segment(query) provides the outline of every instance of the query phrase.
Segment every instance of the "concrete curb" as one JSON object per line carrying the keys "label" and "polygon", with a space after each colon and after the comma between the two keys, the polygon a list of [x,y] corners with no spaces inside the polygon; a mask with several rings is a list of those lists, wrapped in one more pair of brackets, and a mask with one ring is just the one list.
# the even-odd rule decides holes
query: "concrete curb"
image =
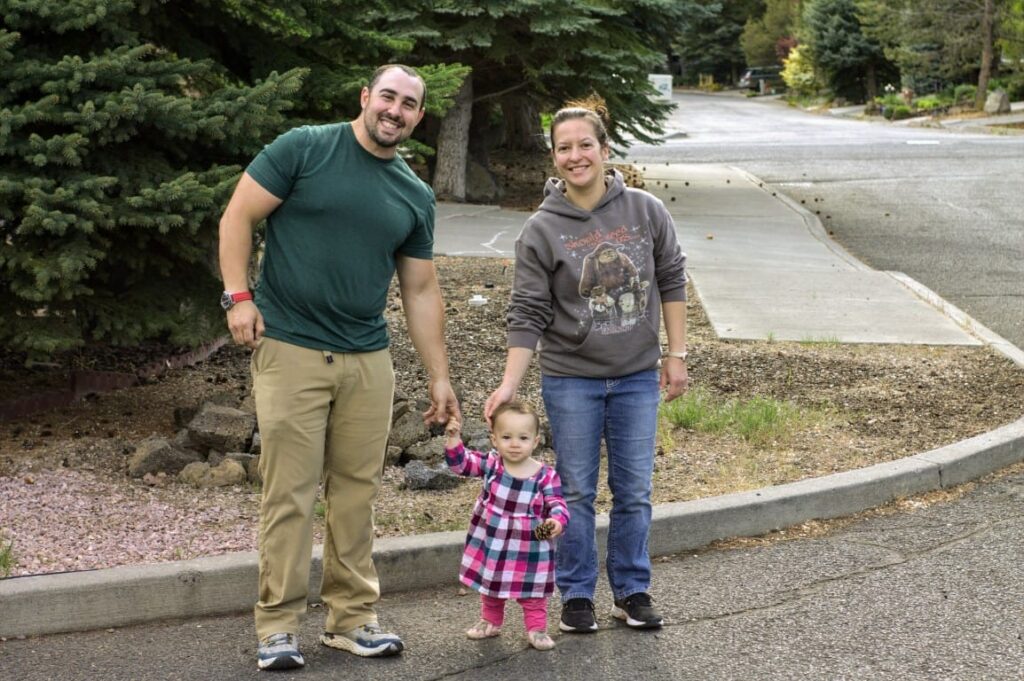
{"label": "concrete curb", "polygon": [[[865,468],[752,491],[655,507],[649,542],[651,555],[666,555],[699,548],[720,539],[761,534],[814,519],[827,519],[853,514],[905,496],[951,487],[1024,460],[1024,418],[990,432],[921,454]],[[116,627],[169,618],[188,618],[244,612],[255,605],[258,563],[255,551],[155,565],[15,578],[0,580],[0,637],[26,636]],[[375,559],[384,593],[454,584],[465,533],[446,532],[376,541]],[[321,547],[315,547],[310,582],[310,601],[318,599],[321,570]],[[607,516],[599,517],[598,538],[602,553],[607,533]]]}

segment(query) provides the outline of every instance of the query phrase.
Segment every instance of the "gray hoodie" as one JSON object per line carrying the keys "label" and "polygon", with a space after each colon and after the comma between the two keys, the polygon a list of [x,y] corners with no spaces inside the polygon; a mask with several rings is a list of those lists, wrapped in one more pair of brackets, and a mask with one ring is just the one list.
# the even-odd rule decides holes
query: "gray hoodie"
{"label": "gray hoodie", "polygon": [[563,181],[551,177],[545,187],[545,197],[538,211],[529,218],[517,240],[514,285],[508,313],[508,346],[538,349],[542,374],[604,378],[621,376],[656,367],[661,353],[659,339],[661,303],[686,300],[685,256],[678,246],[673,221],[662,201],[644,191],[625,187],[621,173],[613,171],[605,194],[591,212],[580,209],[565,198]]}

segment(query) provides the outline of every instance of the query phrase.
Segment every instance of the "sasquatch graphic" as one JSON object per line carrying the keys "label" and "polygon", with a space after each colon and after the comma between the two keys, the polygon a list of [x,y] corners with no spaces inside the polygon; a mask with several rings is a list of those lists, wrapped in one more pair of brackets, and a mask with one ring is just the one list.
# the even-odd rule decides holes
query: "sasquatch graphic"
{"label": "sasquatch graphic", "polygon": [[616,313],[616,303],[613,298],[606,293],[603,287],[599,286],[595,286],[591,291],[589,302],[589,306],[594,319],[597,320],[606,320],[612,318]]}
{"label": "sasquatch graphic", "polygon": [[633,287],[638,278],[638,270],[628,256],[621,252],[622,246],[604,242],[584,257],[579,287],[581,297],[590,298],[595,287],[601,287],[604,293],[617,300],[620,293]]}

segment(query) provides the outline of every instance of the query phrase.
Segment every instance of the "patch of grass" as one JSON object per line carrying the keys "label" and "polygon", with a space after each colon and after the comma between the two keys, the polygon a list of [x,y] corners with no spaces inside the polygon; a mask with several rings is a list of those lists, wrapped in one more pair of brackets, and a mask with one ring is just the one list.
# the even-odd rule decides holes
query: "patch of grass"
{"label": "patch of grass", "polygon": [[800,344],[806,346],[814,346],[830,348],[839,346],[840,342],[838,337],[833,335],[819,338],[809,337],[804,338],[799,341]]}
{"label": "patch of grass", "polygon": [[5,541],[2,533],[0,533],[0,579],[8,577],[13,569],[15,562],[13,551],[14,544],[13,540]]}
{"label": "patch of grass", "polygon": [[325,502],[319,499],[314,506],[314,513],[315,517],[322,519],[325,517],[325,511],[326,509]]}
{"label": "patch of grass", "polygon": [[771,343],[775,342],[776,338],[774,332],[771,331],[767,332],[767,333],[765,338],[766,342]]}
{"label": "patch of grass", "polygon": [[785,440],[792,432],[803,424],[820,421],[824,416],[816,412],[801,409],[794,404],[764,397],[722,400],[714,397],[705,390],[698,388],[685,394],[676,400],[661,406],[661,415],[674,426],[712,434],[727,433],[734,434],[756,447],[764,447],[774,442]]}

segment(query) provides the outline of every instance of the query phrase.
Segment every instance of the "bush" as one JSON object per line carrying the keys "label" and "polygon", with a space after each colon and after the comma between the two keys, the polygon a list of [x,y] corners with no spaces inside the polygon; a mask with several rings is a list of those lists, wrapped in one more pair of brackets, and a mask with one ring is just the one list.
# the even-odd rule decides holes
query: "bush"
{"label": "bush", "polygon": [[948,102],[943,101],[937,96],[930,96],[920,98],[914,101],[914,106],[918,111],[925,112],[931,112],[948,106]]}
{"label": "bush", "polygon": [[1018,73],[1007,78],[1005,89],[1010,100],[1011,101],[1019,101],[1024,100],[1024,73]]}
{"label": "bush", "polygon": [[901,120],[913,117],[914,111],[908,106],[904,104],[901,104],[886,110],[886,118],[893,120]]}
{"label": "bush", "polygon": [[970,84],[962,84],[955,87],[953,93],[953,103],[957,105],[972,104],[974,103],[977,90],[977,86]]}

